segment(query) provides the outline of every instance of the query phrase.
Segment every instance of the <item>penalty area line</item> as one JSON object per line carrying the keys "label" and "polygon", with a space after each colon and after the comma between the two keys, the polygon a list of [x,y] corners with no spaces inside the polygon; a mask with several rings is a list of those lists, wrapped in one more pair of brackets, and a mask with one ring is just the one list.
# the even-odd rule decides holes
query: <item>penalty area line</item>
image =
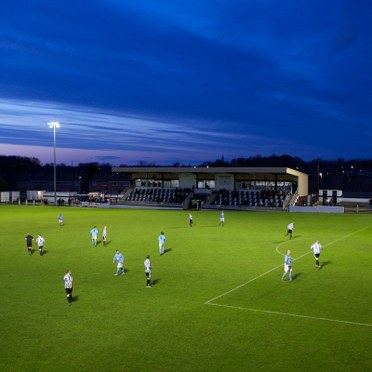
{"label": "penalty area line", "polygon": [[[260,278],[265,276],[273,271],[283,267],[283,264],[281,264],[277,266],[241,284],[236,287],[217,296],[211,299],[203,303],[207,305],[208,305],[215,301],[216,300],[221,298],[239,289]],[[324,247],[327,247],[332,245],[339,241],[340,241],[354,235],[371,227],[372,227],[372,224],[364,227],[353,232],[343,236],[335,240],[324,245]],[[294,259],[292,261],[296,261],[310,254],[312,252],[310,251],[309,251]],[[285,243],[285,242],[279,244],[279,246]],[[280,254],[277,249],[275,250]]]}
{"label": "penalty area line", "polygon": [[[313,320],[330,322],[349,325],[367,327],[372,327],[372,324],[342,320],[311,316],[267,310],[265,310],[236,306],[213,303],[215,301],[235,291],[260,278],[265,276],[275,270],[284,266],[281,264],[243,283],[238,286],[215,297],[203,303],[207,305],[228,308],[232,309],[248,311],[276,315],[294,317]],[[372,225],[369,225],[364,227],[353,232],[343,236],[325,245],[326,246],[331,246],[337,242],[350,237],[360,232],[370,228]],[[298,260],[308,255],[311,252],[308,252],[294,259],[294,261]],[[285,243],[283,242],[276,247],[276,253],[282,254],[278,251],[278,247]]]}
{"label": "penalty area line", "polygon": [[204,303],[206,304],[211,304],[211,302],[212,302],[231,293],[260,278],[283,266],[283,264],[281,264],[277,266],[255,277],[244,283],[243,283],[236,287],[224,293],[209,300]]}
{"label": "penalty area line", "polygon": [[207,305],[213,306],[222,307],[238,310],[248,311],[269,314],[302,318],[313,320],[330,322],[351,325],[355,326],[372,327],[372,324],[366,323],[357,322],[341,320],[327,318],[311,316],[282,312],[277,311],[265,310],[250,308],[236,306],[226,305],[214,303],[209,303],[208,301]]}
{"label": "penalty area line", "polygon": [[[334,240],[333,241],[323,245],[323,247],[327,247],[332,245],[338,242],[339,241],[346,239],[360,232],[370,228],[372,225],[368,225],[364,227],[348,234],[340,237]],[[279,248],[284,245],[285,245],[292,241],[291,240],[287,240],[287,241],[282,242],[276,246],[276,252],[280,255],[285,256],[284,254],[279,251]],[[301,256],[294,259],[294,261],[299,259],[307,255],[312,252],[307,252]]]}

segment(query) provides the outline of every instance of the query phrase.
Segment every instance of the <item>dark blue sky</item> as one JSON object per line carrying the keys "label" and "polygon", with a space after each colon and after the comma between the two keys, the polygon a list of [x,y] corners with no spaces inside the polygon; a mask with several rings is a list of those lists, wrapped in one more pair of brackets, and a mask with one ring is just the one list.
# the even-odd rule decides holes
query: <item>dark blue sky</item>
{"label": "dark blue sky", "polygon": [[326,159],[372,158],[372,93],[372,3],[362,0],[351,1],[337,0],[281,1],[259,0],[138,0],[134,1],[102,0],[53,2],[42,0],[18,1],[2,3],[0,17],[0,155],[36,156],[44,163],[53,161],[53,133],[46,123],[59,120],[61,127],[57,132],[57,161],[68,164],[94,161],[133,165],[141,161],[163,165],[175,163],[194,164],[215,159],[289,154],[308,160],[320,157]]}

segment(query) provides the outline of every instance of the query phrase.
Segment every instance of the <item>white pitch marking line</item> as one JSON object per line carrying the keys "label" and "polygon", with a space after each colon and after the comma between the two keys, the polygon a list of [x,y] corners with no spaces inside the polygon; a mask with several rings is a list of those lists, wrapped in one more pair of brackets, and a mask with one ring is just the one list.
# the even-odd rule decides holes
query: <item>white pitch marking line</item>
{"label": "white pitch marking line", "polygon": [[233,306],[229,305],[225,305],[213,303],[205,303],[208,305],[222,307],[230,308],[240,310],[265,313],[279,315],[287,316],[317,320],[332,322],[340,323],[359,326],[372,327],[372,324],[356,322],[348,321],[333,319],[319,317],[309,316],[297,314],[281,312],[276,311],[264,310],[249,308]]}
{"label": "white pitch marking line", "polygon": [[[279,268],[283,266],[282,264],[279,265],[255,277],[244,283],[243,283],[236,287],[216,297],[205,302],[205,304],[207,304],[216,300],[230,293],[235,291],[240,288],[264,276]],[[340,240],[344,239],[352,235],[369,227],[372,226],[372,225],[347,235],[332,242],[325,245],[323,246],[328,246],[333,244]],[[298,260],[311,253],[311,251],[309,251],[304,254],[300,256],[293,260],[293,261]],[[283,244],[284,243],[280,243],[279,246]]]}
{"label": "white pitch marking line", "polygon": [[286,241],[284,242],[283,242],[277,245],[276,248],[276,252],[281,255],[284,256],[286,256],[278,250],[280,246],[281,248],[281,246],[286,244],[291,241]]}
{"label": "white pitch marking line", "polygon": [[[371,227],[372,225],[369,225],[365,227],[355,231],[349,234],[339,238],[331,242],[324,245],[322,246],[326,247],[334,244],[339,241],[347,238]],[[278,250],[281,246],[290,242],[290,240],[287,241],[285,241],[277,245],[276,250],[277,253],[283,256],[285,255]],[[292,260],[294,261],[299,259],[312,252],[309,252],[305,253],[305,254],[294,259]]]}
{"label": "white pitch marking line", "polygon": [[225,296],[226,295],[233,292],[250,283],[260,278],[277,269],[283,266],[282,264],[281,264],[261,274],[242,284],[224,293],[209,300],[205,302],[205,304],[209,304],[214,301]]}
{"label": "white pitch marking line", "polygon": [[[226,305],[213,304],[212,302],[225,296],[235,291],[256,280],[283,266],[282,264],[267,271],[232,289],[228,291],[205,302],[203,304],[225,307],[248,310],[253,311],[271,313],[275,313],[284,315],[301,317],[322,320],[327,320],[324,318],[319,318],[293,314],[280,313],[272,311],[259,310],[244,308],[242,308]],[[329,243],[323,246],[329,246],[339,241],[347,238],[369,228],[372,226],[372,224],[367,226],[337,239]],[[354,324],[367,325],[363,323],[358,323],[345,321],[329,320],[329,321],[340,322],[351,324]],[[311,253],[310,251],[293,260],[298,260]],[[371,324],[366,326],[372,326]],[[284,243],[280,243],[280,245]]]}

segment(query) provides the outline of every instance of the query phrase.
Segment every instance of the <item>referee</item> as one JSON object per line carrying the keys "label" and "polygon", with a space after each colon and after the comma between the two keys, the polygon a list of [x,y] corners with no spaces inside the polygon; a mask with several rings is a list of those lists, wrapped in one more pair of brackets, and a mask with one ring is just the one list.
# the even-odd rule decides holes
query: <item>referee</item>
{"label": "referee", "polygon": [[33,250],[32,246],[34,238],[33,236],[28,233],[26,237],[25,238],[28,251],[30,256],[33,254]]}

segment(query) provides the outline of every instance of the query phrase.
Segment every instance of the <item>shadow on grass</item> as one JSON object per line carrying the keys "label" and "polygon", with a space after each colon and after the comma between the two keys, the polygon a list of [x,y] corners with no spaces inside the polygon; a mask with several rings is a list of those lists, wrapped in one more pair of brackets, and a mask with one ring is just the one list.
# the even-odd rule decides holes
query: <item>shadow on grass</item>
{"label": "shadow on grass", "polygon": [[72,302],[78,302],[79,300],[79,296],[73,296],[72,298]]}
{"label": "shadow on grass", "polygon": [[169,230],[184,229],[185,227],[189,228],[189,227],[188,223],[187,226],[183,225],[184,226],[179,226],[167,227],[167,231]]}
{"label": "shadow on grass", "polygon": [[[277,244],[280,244],[286,242],[288,242],[292,240],[301,238],[301,235],[295,235],[297,236],[293,236],[291,240],[289,237],[284,241],[280,240],[282,241],[276,241],[273,243]],[[287,237],[287,235],[284,236]]]}
{"label": "shadow on grass", "polygon": [[302,272],[297,272],[299,273],[294,274],[292,277],[293,280],[295,280],[302,275]]}
{"label": "shadow on grass", "polygon": [[165,254],[172,251],[172,248],[168,248],[164,250],[164,254]]}
{"label": "shadow on grass", "polygon": [[320,269],[324,267],[325,266],[330,265],[328,264],[332,264],[332,261],[326,261],[322,263],[321,264]]}
{"label": "shadow on grass", "polygon": [[110,239],[108,242],[107,240],[105,244],[102,245],[105,246],[106,246],[112,243],[111,242]]}
{"label": "shadow on grass", "polygon": [[289,240],[292,240],[296,239],[301,238],[301,235],[295,235],[297,236],[292,236],[292,239]]}
{"label": "shadow on grass", "polygon": [[[183,226],[171,227],[167,227],[167,230],[171,230],[182,229],[188,228],[188,229],[195,226],[195,222],[194,221],[191,227],[189,224]],[[220,226],[219,224],[216,224],[212,225],[197,225],[198,227],[203,228],[222,228],[225,226]]]}
{"label": "shadow on grass", "polygon": [[116,275],[116,270],[114,274],[116,276],[125,276],[130,270],[129,270],[125,268],[124,269],[125,274],[123,275],[121,274],[123,273],[120,273]]}
{"label": "shadow on grass", "polygon": [[160,280],[158,279],[154,279],[156,280],[151,281],[151,285],[154,286],[158,284]]}
{"label": "shadow on grass", "polygon": [[39,255],[42,256],[43,256],[49,252],[47,250],[43,250],[41,254]]}

